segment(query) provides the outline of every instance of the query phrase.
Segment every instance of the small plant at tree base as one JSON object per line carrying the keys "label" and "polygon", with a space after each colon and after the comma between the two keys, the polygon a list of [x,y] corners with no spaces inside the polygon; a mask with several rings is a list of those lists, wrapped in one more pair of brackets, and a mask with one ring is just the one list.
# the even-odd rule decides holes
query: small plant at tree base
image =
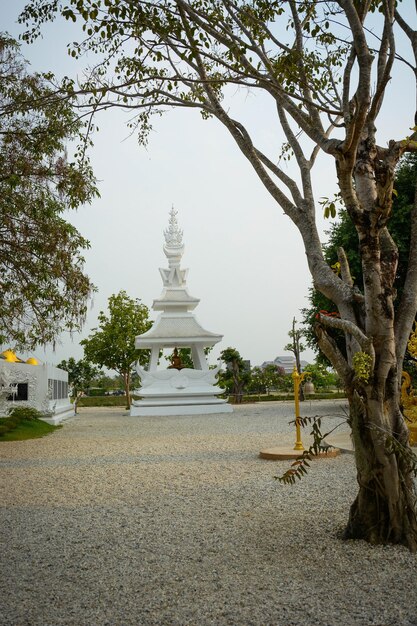
{"label": "small plant at tree base", "polygon": [[[310,466],[309,462],[321,453],[327,453],[333,446],[326,444],[322,442],[344,422],[338,424],[329,431],[323,434],[321,431],[321,424],[322,418],[317,416],[311,417],[301,417],[297,418],[299,425],[304,428],[309,424],[313,425],[310,433],[313,437],[313,442],[308,450],[304,450],[302,454],[292,463],[290,468],[281,476],[276,476],[275,479],[284,484],[294,484],[297,478],[300,480],[307,473]],[[289,424],[295,424],[297,420],[292,420]]]}

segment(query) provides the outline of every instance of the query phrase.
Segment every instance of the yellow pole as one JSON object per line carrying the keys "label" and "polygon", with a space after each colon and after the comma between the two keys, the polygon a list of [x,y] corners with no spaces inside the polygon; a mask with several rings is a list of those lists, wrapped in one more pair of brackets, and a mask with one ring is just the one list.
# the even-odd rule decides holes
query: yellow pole
{"label": "yellow pole", "polygon": [[304,449],[301,438],[301,429],[299,420],[300,416],[299,409],[299,388],[301,383],[305,376],[305,373],[300,375],[295,366],[292,375],[294,386],[295,417],[296,427],[296,440],[294,450],[298,450],[303,451]]}

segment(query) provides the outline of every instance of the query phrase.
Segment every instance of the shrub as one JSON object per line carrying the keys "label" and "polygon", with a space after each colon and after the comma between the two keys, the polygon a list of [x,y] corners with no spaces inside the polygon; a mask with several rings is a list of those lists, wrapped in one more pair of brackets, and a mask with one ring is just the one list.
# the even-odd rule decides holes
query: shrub
{"label": "shrub", "polygon": [[15,430],[22,422],[27,421],[32,421],[39,420],[43,415],[36,409],[32,407],[15,407],[11,409],[10,408],[8,417],[2,419],[0,423],[0,436],[2,436],[9,432]]}
{"label": "shrub", "polygon": [[92,388],[88,390],[87,395],[89,397],[100,397],[105,395],[105,390],[101,388]]}
{"label": "shrub", "polygon": [[[111,396],[89,397],[81,397],[78,403],[78,407],[101,407],[122,406],[126,406],[126,398],[123,394],[123,396]],[[138,396],[132,396],[133,399],[138,399]]]}
{"label": "shrub", "polygon": [[[294,396],[291,392],[287,394],[275,395],[261,395],[255,394],[251,395],[247,395],[243,397],[243,402],[255,402],[288,401],[294,401]],[[346,397],[346,394],[343,392],[331,392],[327,393],[323,392],[305,396],[305,400],[313,400],[336,399],[342,399]],[[229,402],[233,403],[230,397]]]}
{"label": "shrub", "polygon": [[20,421],[25,419],[27,420],[40,419],[43,417],[42,413],[33,407],[27,406],[25,407],[15,407],[9,410],[9,417],[16,418]]}

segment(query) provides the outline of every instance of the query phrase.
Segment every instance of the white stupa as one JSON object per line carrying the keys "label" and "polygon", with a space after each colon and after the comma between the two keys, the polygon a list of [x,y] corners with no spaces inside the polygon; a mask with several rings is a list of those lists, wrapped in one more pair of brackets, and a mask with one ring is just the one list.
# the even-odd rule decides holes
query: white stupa
{"label": "white stupa", "polygon": [[[177,213],[172,207],[170,214],[169,228],[164,231],[165,243],[163,249],[168,261],[169,269],[159,269],[163,283],[163,290],[160,298],[153,302],[153,310],[161,312],[150,330],[136,337],[136,349],[151,349],[150,361],[146,370],[137,365],[137,370],[141,380],[141,387],[135,392],[143,398],[132,403],[131,416],[199,414],[232,412],[232,407],[225,400],[215,397],[222,392],[216,385],[216,378],[219,367],[210,370],[204,352],[204,348],[213,346],[222,340],[222,336],[203,329],[192,312],[200,301],[190,295],[186,287],[187,269],[181,269],[180,264],[184,249],[182,238],[183,232],[178,228]],[[174,360],[172,365],[167,369],[158,369],[160,351],[165,348],[190,348],[194,369],[182,368],[180,363]]]}

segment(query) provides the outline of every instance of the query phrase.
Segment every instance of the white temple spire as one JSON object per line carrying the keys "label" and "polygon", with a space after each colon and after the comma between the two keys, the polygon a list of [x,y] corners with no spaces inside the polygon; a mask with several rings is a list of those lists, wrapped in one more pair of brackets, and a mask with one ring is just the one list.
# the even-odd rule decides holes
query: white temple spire
{"label": "white temple spire", "polygon": [[[136,367],[141,380],[141,388],[137,391],[142,400],[134,400],[131,409],[131,415],[162,415],[219,413],[232,412],[232,407],[225,400],[217,397],[222,391],[215,384],[219,366],[210,370],[204,349],[213,346],[222,340],[222,335],[208,331],[201,326],[193,312],[200,301],[188,293],[186,286],[187,270],[181,269],[180,263],[184,251],[183,234],[178,225],[177,213],[173,207],[170,212],[168,229],[164,231],[165,244],[163,248],[168,261],[169,269],[160,269],[164,287],[161,296],[153,302],[153,310],[160,312],[152,327],[144,333],[136,337],[135,346],[139,349],[151,349],[151,355],[148,370]],[[185,368],[173,360],[168,369],[157,369],[161,350],[166,348],[177,349],[186,348],[190,350],[194,368]]]}
{"label": "white temple spire", "polygon": [[183,231],[179,229],[177,218],[178,212],[174,209],[173,205],[170,212],[169,225],[168,229],[164,230],[165,243],[166,247],[171,248],[179,248],[183,246],[182,238],[183,236]]}
{"label": "white temple spire", "polygon": [[182,270],[180,266],[185,247],[182,240],[183,235],[183,231],[179,229],[177,217],[178,212],[172,206],[169,216],[169,227],[164,232],[165,243],[163,247],[164,253],[168,260],[169,269],[159,269],[163,282],[165,288],[185,288],[188,270]]}

